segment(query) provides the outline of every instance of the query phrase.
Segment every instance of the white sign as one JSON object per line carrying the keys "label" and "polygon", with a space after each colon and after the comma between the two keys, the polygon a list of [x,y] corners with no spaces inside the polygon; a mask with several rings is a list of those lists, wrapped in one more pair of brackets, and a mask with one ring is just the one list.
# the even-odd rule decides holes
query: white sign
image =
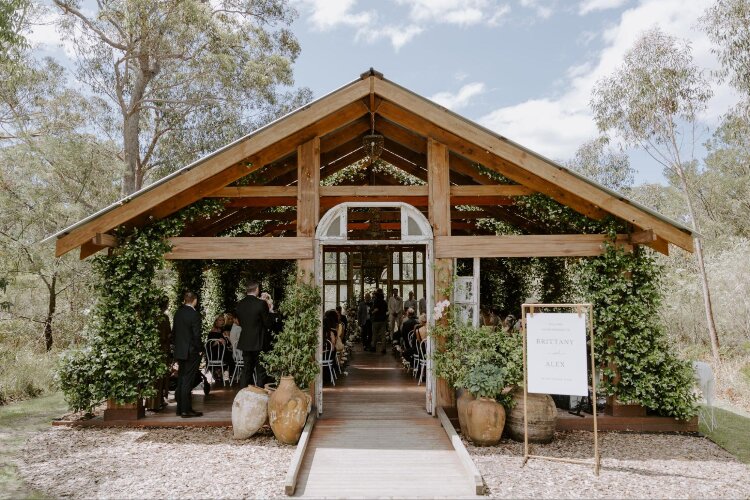
{"label": "white sign", "polygon": [[586,314],[568,313],[526,313],[527,345],[527,369],[528,393],[534,393],[584,396],[588,396],[587,346],[586,341]]}

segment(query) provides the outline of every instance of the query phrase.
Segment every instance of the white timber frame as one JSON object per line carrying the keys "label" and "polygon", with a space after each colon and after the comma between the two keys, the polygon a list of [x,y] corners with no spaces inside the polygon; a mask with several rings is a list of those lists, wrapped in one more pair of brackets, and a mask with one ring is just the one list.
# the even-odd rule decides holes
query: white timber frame
{"label": "white timber frame", "polygon": [[[434,241],[432,228],[427,218],[414,206],[401,202],[346,202],[331,208],[320,220],[316,229],[315,238],[314,273],[316,283],[322,290],[323,280],[323,263],[324,247],[329,245],[342,246],[382,246],[405,245],[425,245],[425,261],[426,265],[425,280],[426,310],[429,329],[435,323],[432,312],[434,301],[434,275],[433,271],[434,253]],[[349,208],[400,208],[401,232],[400,239],[376,240],[348,240],[348,212]],[[428,337],[427,346],[428,355],[426,381],[426,411],[435,416],[436,394],[436,383],[432,366],[432,356],[434,345],[432,337]],[[316,381],[316,404],[319,415],[323,413],[323,407],[322,332],[320,333],[316,357],[320,366]],[[321,306],[321,320],[324,312]]]}

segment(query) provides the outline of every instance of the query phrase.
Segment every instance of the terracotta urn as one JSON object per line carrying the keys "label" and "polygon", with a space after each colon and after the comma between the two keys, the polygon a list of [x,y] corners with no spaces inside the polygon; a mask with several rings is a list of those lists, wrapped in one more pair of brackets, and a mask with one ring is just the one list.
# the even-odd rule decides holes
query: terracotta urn
{"label": "terracotta urn", "polygon": [[[527,400],[528,440],[533,443],[548,443],[553,440],[556,427],[557,409],[553,398],[547,394],[536,394],[528,393]],[[508,434],[514,441],[524,441],[524,393],[523,388],[515,388],[512,393],[515,404],[508,414]]]}
{"label": "terracotta urn", "polygon": [[270,396],[268,404],[268,416],[270,425],[277,440],[286,444],[296,444],[300,437],[308,415],[311,409],[311,398],[309,394],[299,389],[296,385],[293,377],[283,376],[277,389]]}
{"label": "terracotta urn", "polygon": [[468,417],[467,412],[468,404],[472,401],[476,399],[467,389],[460,389],[461,393],[457,400],[457,409],[460,431],[463,436],[468,436],[467,423]]}
{"label": "terracotta urn", "polygon": [[470,440],[475,444],[479,446],[490,446],[495,445],[500,441],[505,423],[505,411],[502,405],[498,403],[492,398],[481,397],[472,401],[467,404],[467,434]]}
{"label": "terracotta urn", "polygon": [[253,386],[249,386],[239,391],[234,399],[232,407],[232,421],[233,435],[235,439],[245,439],[250,437],[256,433],[266,422],[268,418],[268,404],[269,396],[265,390]]}

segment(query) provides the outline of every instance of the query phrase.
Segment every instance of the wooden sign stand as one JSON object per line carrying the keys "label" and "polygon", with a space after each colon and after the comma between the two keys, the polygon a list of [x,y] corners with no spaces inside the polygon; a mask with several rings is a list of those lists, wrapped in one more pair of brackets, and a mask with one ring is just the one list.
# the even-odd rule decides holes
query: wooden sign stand
{"label": "wooden sign stand", "polygon": [[[575,463],[594,466],[595,475],[599,476],[600,466],[600,458],[598,442],[598,429],[596,399],[596,376],[594,348],[593,313],[593,304],[522,304],[523,362],[524,390],[524,458],[522,468],[532,458],[561,462]],[[527,406],[528,385],[527,374],[527,341],[526,314],[533,316],[536,308],[550,308],[573,309],[578,313],[579,317],[583,314],[588,314],[591,363],[593,373],[591,378],[593,398],[592,404],[594,443],[594,457],[593,465],[589,460],[571,459],[529,454]]]}

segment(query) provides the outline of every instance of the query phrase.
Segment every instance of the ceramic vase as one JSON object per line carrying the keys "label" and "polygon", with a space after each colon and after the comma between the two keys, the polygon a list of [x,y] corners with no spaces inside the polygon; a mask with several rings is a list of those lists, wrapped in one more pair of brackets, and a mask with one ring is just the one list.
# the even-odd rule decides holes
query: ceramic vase
{"label": "ceramic vase", "polygon": [[505,412],[503,406],[491,398],[481,397],[472,401],[467,404],[467,433],[470,440],[475,444],[479,446],[491,446],[497,444],[501,438],[505,422]]}
{"label": "ceramic vase", "polygon": [[281,380],[276,391],[270,396],[268,404],[268,417],[270,425],[277,440],[286,444],[296,444],[300,437],[308,415],[311,409],[311,398],[309,394],[299,389],[294,382],[294,378],[285,376]]}

